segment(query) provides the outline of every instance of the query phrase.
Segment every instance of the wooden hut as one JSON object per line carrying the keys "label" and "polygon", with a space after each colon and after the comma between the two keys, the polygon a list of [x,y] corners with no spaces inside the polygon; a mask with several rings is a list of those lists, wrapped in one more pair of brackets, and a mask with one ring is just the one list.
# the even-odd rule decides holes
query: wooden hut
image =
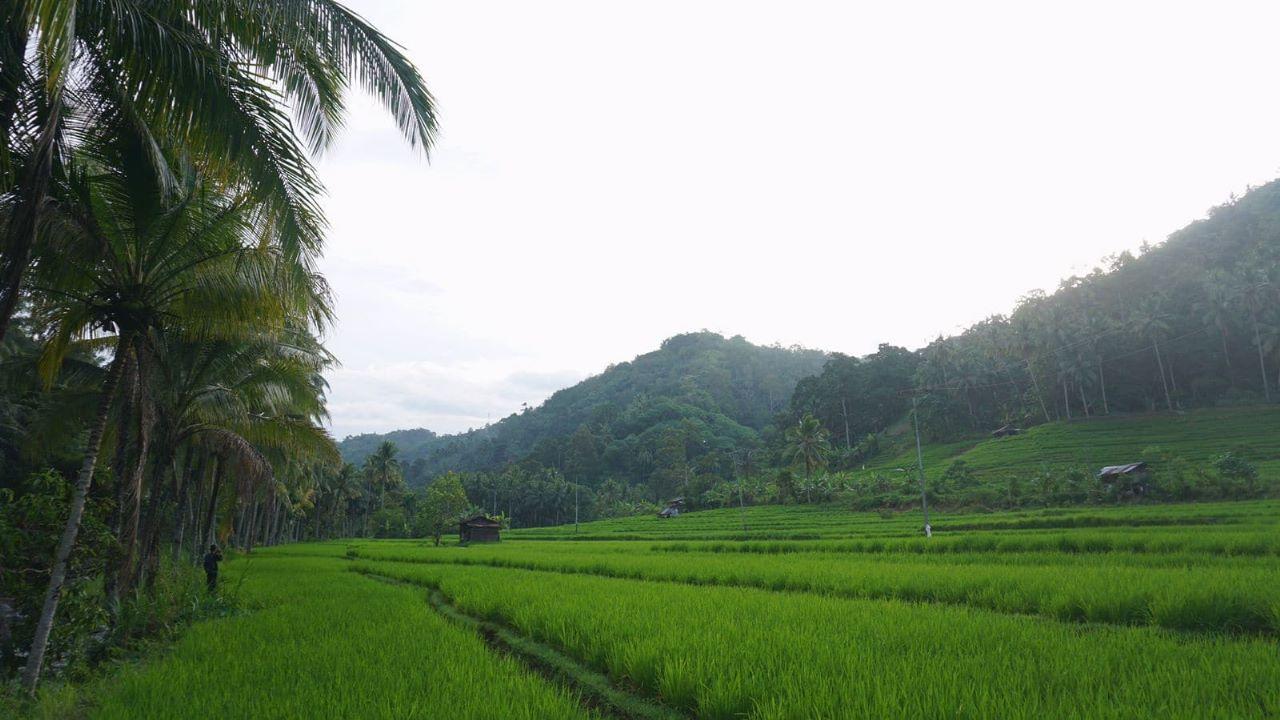
{"label": "wooden hut", "polygon": [[472,542],[498,542],[500,538],[501,523],[482,514],[460,520],[459,527],[459,540],[461,544],[468,544]]}
{"label": "wooden hut", "polygon": [[669,501],[664,509],[658,513],[658,518],[671,518],[679,515],[684,505],[684,500],[681,496]]}
{"label": "wooden hut", "polygon": [[1013,436],[1021,434],[1022,430],[1012,425],[1006,425],[991,432],[992,437],[997,438],[1001,438]]}
{"label": "wooden hut", "polygon": [[1098,479],[1118,495],[1135,497],[1145,495],[1148,489],[1149,475],[1149,469],[1146,462],[1136,462],[1120,465],[1116,465],[1103,467],[1097,475]]}

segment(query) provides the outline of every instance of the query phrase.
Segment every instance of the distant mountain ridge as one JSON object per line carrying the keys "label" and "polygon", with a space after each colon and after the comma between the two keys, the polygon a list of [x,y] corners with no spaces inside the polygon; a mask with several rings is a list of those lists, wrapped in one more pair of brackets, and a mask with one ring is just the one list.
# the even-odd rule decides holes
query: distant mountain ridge
{"label": "distant mountain ridge", "polygon": [[571,437],[582,428],[589,429],[601,453],[637,452],[637,445],[653,444],[658,430],[686,421],[706,427],[711,443],[720,440],[734,445],[765,430],[777,413],[786,409],[798,381],[819,372],[830,355],[820,350],[754,345],[740,336],[727,337],[704,331],[677,335],[663,342],[659,349],[607,368],[601,373],[555,393],[540,406],[512,414],[487,427],[452,435],[442,435],[427,429],[410,429],[348,437],[338,445],[346,461],[359,464],[384,440],[396,442],[411,485],[448,470],[468,471],[493,469],[534,454],[562,457]]}

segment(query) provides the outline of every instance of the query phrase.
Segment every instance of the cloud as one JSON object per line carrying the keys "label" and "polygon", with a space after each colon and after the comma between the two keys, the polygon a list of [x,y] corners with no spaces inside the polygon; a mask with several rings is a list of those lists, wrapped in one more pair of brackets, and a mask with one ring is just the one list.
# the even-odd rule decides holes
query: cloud
{"label": "cloud", "polygon": [[367,432],[385,432],[393,429],[423,427],[439,432],[460,432],[499,420],[525,403],[535,406],[556,390],[581,380],[582,373],[571,370],[540,372],[520,371],[503,375],[496,366],[473,363],[446,365],[429,362],[397,362],[354,369],[344,368],[332,372],[329,377],[332,389],[329,405],[334,422],[332,429],[337,438]]}

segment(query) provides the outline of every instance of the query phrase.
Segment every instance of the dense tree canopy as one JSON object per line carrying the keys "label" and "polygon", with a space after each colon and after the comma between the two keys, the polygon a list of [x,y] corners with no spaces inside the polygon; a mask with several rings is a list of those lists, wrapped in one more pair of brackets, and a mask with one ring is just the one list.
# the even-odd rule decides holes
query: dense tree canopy
{"label": "dense tree canopy", "polygon": [[797,348],[757,347],[740,337],[728,338],[701,331],[669,338],[659,350],[617,365],[574,386],[555,393],[539,407],[512,415],[488,427],[453,436],[440,436],[425,430],[351,437],[340,443],[346,459],[358,463],[386,438],[401,446],[409,483],[416,486],[449,469],[463,472],[499,470],[507,464],[528,459],[562,473],[568,480],[594,486],[611,477],[633,484],[643,484],[656,474],[682,473],[687,459],[716,455],[710,464],[727,468],[729,450],[756,445],[776,414],[786,408],[796,382],[818,370],[827,356],[821,352]]}

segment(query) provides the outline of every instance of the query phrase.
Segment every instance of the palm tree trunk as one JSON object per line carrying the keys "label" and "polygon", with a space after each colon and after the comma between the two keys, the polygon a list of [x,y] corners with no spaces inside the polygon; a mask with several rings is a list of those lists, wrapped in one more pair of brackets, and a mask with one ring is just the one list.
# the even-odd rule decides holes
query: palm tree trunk
{"label": "palm tree trunk", "polygon": [[806,495],[806,504],[811,503],[811,478],[813,467],[815,463],[811,460],[810,456],[806,454],[805,459],[806,481],[805,485]]}
{"label": "palm tree trunk", "polygon": [[1172,406],[1169,388],[1165,373],[1163,360],[1159,348],[1158,339],[1153,338],[1153,344],[1157,361],[1163,388],[1167,409],[1172,412]]}
{"label": "palm tree trunk", "polygon": [[245,547],[245,539],[248,521],[249,503],[242,497],[237,497],[236,506],[236,515],[233,529],[234,541],[234,545],[239,548]]}
{"label": "palm tree trunk", "polygon": [[1062,386],[1066,419],[1071,422],[1072,419],[1067,382],[1065,376],[1062,378]]}
{"label": "palm tree trunk", "polygon": [[211,471],[211,489],[204,522],[202,526],[204,539],[202,544],[209,545],[213,543],[215,535],[215,513],[219,492],[222,482],[219,465],[219,459],[214,456]]}
{"label": "palm tree trunk", "polygon": [[[158,576],[160,552],[159,548],[161,521],[163,510],[171,498],[177,498],[177,476],[171,446],[166,445],[155,462],[147,511],[144,518],[141,549],[138,563],[139,569],[138,577],[145,580],[146,587],[151,588]],[[172,482],[166,482],[166,476],[172,476]]]}
{"label": "palm tree trunk", "polygon": [[1046,422],[1047,423],[1052,421],[1049,413],[1036,375],[1032,367],[1029,359],[1026,361],[1028,373],[1032,380],[1036,395],[1037,400],[1042,409],[1043,414]]}
{"label": "palm tree trunk", "polygon": [[263,504],[255,500],[249,507],[248,518],[248,525],[245,536],[245,541],[244,545],[246,554],[251,553],[253,548],[256,543],[256,534],[261,523],[262,506]]}
{"label": "palm tree trunk", "polygon": [[173,527],[171,537],[171,558],[175,565],[180,558],[186,529],[191,512],[193,501],[191,487],[192,478],[189,465],[187,474],[182,483],[178,501],[175,505]]}
{"label": "palm tree trunk", "polygon": [[38,620],[22,679],[25,690],[33,694],[38,684],[44,657],[66,574],[68,561],[75,544],[106,427],[127,353],[124,348],[129,344],[127,340],[117,341],[116,353],[103,384],[98,410],[88,438],[85,455],[73,493],[69,514],[55,554],[41,614]]}
{"label": "palm tree trunk", "polygon": [[[137,430],[138,446],[136,450],[137,456],[129,474],[125,489],[127,501],[124,518],[124,535],[125,545],[120,559],[119,586],[121,592],[127,594],[133,590],[139,577],[139,571],[145,551],[145,529],[142,512],[143,478],[148,459],[149,433],[146,428],[141,409],[134,412],[138,418]],[[147,515],[152,515],[160,488],[153,487],[149,502]],[[144,552],[139,551],[140,546]]]}
{"label": "palm tree trunk", "polygon": [[1102,357],[1099,354],[1098,359],[1098,368],[1100,383],[1101,395],[1103,406],[1103,411],[1104,415],[1109,415],[1109,407],[1106,389],[1106,382],[1103,367]]}
{"label": "palm tree trunk", "polygon": [[171,558],[175,565],[180,558],[187,527],[192,523],[193,509],[195,505],[195,492],[191,489],[198,477],[202,474],[204,461],[203,457],[197,457],[194,451],[188,450],[185,454],[184,471],[177,479],[180,486],[178,502],[175,504],[174,521],[171,538]]}
{"label": "palm tree trunk", "polygon": [[319,540],[321,533],[321,520],[323,516],[322,507],[318,500],[315,507],[315,513],[313,529],[313,535],[312,540]]}
{"label": "palm tree trunk", "polygon": [[851,440],[848,419],[846,399],[842,397],[841,402],[846,443],[846,451],[851,450]]}
{"label": "palm tree trunk", "polygon": [[109,529],[115,541],[105,563],[104,580],[104,595],[109,613],[113,616],[119,611],[121,550],[119,540],[123,534],[123,515],[127,502],[126,488],[131,456],[131,436],[125,414],[127,410],[135,405],[137,386],[136,364],[131,354],[126,352],[120,383],[117,392],[120,397],[120,409],[113,467],[114,501],[109,518]]}
{"label": "palm tree trunk", "polygon": [[1260,336],[1259,324],[1255,313],[1253,317],[1253,322],[1255,333],[1255,346],[1257,347],[1265,398],[1269,403],[1271,399],[1269,385],[1269,381],[1266,368],[1264,351]]}
{"label": "palm tree trunk", "polygon": [[1081,399],[1084,412],[1086,418],[1091,417],[1088,402],[1083,383],[1082,382],[1077,384],[1078,391]]}

